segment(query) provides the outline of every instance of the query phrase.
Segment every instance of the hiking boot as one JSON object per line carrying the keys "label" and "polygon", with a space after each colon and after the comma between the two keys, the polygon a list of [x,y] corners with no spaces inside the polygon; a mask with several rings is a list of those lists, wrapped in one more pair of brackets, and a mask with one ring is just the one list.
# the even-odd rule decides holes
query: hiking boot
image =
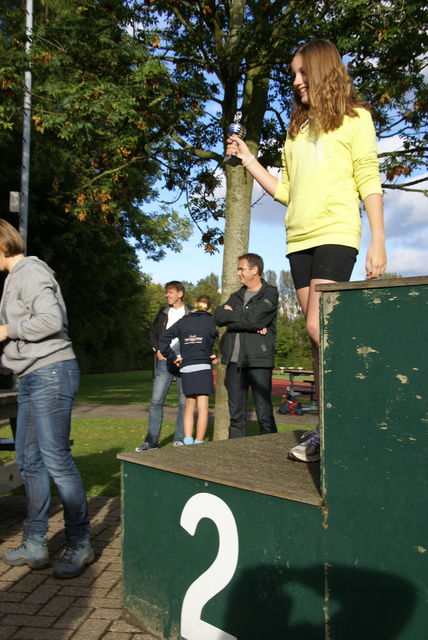
{"label": "hiking boot", "polygon": [[143,442],[140,446],[134,449],[135,452],[142,452],[147,451],[152,449],[156,449],[159,448],[146,442]]}
{"label": "hiking boot", "polygon": [[316,462],[320,460],[320,435],[318,430],[315,430],[303,443],[296,446],[291,449],[288,454],[289,459],[299,461],[310,463],[311,462]]}
{"label": "hiking boot", "polygon": [[50,566],[50,562],[47,539],[45,535],[38,538],[33,538],[23,537],[21,545],[14,549],[9,549],[4,552],[3,561],[7,564],[13,566],[22,566],[26,564],[33,569],[42,569]]}
{"label": "hiking boot", "polygon": [[53,571],[53,576],[56,578],[60,578],[64,579],[77,577],[85,570],[86,566],[95,561],[95,554],[89,539],[85,538],[69,541],[67,544],[64,554],[58,564]]}

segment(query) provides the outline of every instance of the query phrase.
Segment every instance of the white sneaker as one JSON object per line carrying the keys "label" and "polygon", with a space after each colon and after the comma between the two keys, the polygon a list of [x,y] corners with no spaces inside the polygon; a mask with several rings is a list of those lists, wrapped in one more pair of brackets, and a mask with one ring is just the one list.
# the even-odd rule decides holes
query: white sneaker
{"label": "white sneaker", "polygon": [[317,430],[301,444],[294,447],[289,451],[288,456],[292,460],[300,461],[309,463],[312,462],[316,462],[320,460],[320,435]]}

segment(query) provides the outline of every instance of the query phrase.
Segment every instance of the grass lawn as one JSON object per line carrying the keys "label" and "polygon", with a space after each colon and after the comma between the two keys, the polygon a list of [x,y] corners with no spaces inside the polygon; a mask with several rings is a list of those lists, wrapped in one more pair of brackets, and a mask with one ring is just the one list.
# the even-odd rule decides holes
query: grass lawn
{"label": "grass lawn", "polygon": [[[91,418],[93,419],[76,419],[72,420],[73,455],[84,481],[89,496],[106,496],[113,497],[120,496],[120,463],[115,456],[121,452],[131,451],[144,440],[148,427],[148,420]],[[152,390],[152,373],[148,371],[135,371],[115,374],[97,374],[83,376],[76,402],[103,404],[149,404]],[[172,446],[174,427],[174,421],[163,422],[160,446]],[[177,406],[177,395],[176,386],[172,385],[167,397],[166,405]],[[0,451],[0,464],[14,459],[14,452]],[[0,438],[11,438],[10,426],[4,423],[0,428]],[[296,427],[279,423],[278,430],[282,432],[294,429]],[[257,424],[249,424],[249,435],[258,435]],[[205,440],[212,440],[213,425],[209,424]],[[272,396],[274,407],[278,404],[279,396]],[[14,490],[14,494],[23,494],[23,487]],[[252,409],[252,395],[248,408]],[[214,406],[213,395],[209,406]],[[57,491],[53,487],[53,495]]]}
{"label": "grass lawn", "polygon": [[[86,403],[123,404],[149,404],[151,399],[153,375],[151,371],[132,371],[108,374],[92,374],[82,376],[79,390],[76,398],[76,402]],[[172,384],[166,400],[166,405],[173,406],[177,404],[177,395],[174,390],[175,386]]]}
{"label": "grass lawn", "polygon": [[[109,374],[94,374],[82,376],[79,391],[75,402],[102,404],[142,404],[146,405],[150,404],[153,382],[153,375],[151,371],[132,371]],[[176,385],[172,384],[166,398],[165,406],[178,406],[178,401]],[[248,404],[248,410],[254,410],[252,395],[249,393]],[[279,403],[280,396],[272,395],[272,401],[274,408]],[[210,398],[210,407],[214,409],[215,397],[213,394]],[[275,373],[274,378],[286,378],[285,374]],[[309,402],[308,398],[299,399],[304,403]]]}

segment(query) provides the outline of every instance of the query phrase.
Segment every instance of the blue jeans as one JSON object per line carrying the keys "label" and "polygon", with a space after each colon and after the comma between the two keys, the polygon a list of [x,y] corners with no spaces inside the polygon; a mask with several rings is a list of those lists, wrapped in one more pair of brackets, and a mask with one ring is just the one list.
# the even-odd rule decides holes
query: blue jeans
{"label": "blue jeans", "polygon": [[148,433],[144,441],[156,447],[159,441],[163,417],[163,407],[167,393],[172,382],[175,376],[177,385],[179,408],[176,420],[175,427],[174,441],[183,441],[184,435],[184,414],[186,403],[186,399],[182,389],[181,379],[179,369],[166,360],[162,360],[157,363],[149,412],[149,420]]}
{"label": "blue jeans", "polygon": [[268,368],[237,367],[236,363],[230,363],[227,368],[226,381],[230,418],[229,435],[230,439],[247,436],[247,408],[248,392],[251,386],[255,409],[259,426],[260,434],[277,433],[271,400],[272,380],[272,369]]}
{"label": "blue jeans", "polygon": [[17,432],[15,447],[17,463],[24,482],[26,497],[27,515],[23,527],[24,537],[38,537],[47,533],[50,502],[50,476],[54,480],[63,504],[66,540],[88,538],[90,528],[86,495],[81,477],[72,457],[69,442],[72,404],[79,385],[80,371],[76,360],[68,360],[37,369],[19,378]]}

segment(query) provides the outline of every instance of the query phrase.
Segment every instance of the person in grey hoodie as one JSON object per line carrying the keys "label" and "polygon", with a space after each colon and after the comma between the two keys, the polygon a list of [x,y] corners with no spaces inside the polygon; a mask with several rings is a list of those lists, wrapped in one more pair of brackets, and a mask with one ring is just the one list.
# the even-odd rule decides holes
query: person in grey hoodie
{"label": "person in grey hoodie", "polygon": [[0,270],[8,272],[0,304],[0,340],[3,344],[2,367],[18,375],[18,414],[15,446],[16,458],[25,486],[27,514],[23,524],[22,544],[15,549],[7,549],[2,557],[5,563],[14,566],[27,565],[36,570],[50,565],[47,537],[50,500],[50,476],[54,480],[63,504],[66,541],[65,552],[53,572],[55,578],[72,578],[79,575],[96,559],[90,540],[90,527],[86,494],[80,474],[71,455],[70,444],[71,408],[80,380],[80,372],[67,331],[67,314],[63,298],[54,273],[47,264],[35,257],[25,257],[25,245],[20,235],[13,226],[0,218]]}

